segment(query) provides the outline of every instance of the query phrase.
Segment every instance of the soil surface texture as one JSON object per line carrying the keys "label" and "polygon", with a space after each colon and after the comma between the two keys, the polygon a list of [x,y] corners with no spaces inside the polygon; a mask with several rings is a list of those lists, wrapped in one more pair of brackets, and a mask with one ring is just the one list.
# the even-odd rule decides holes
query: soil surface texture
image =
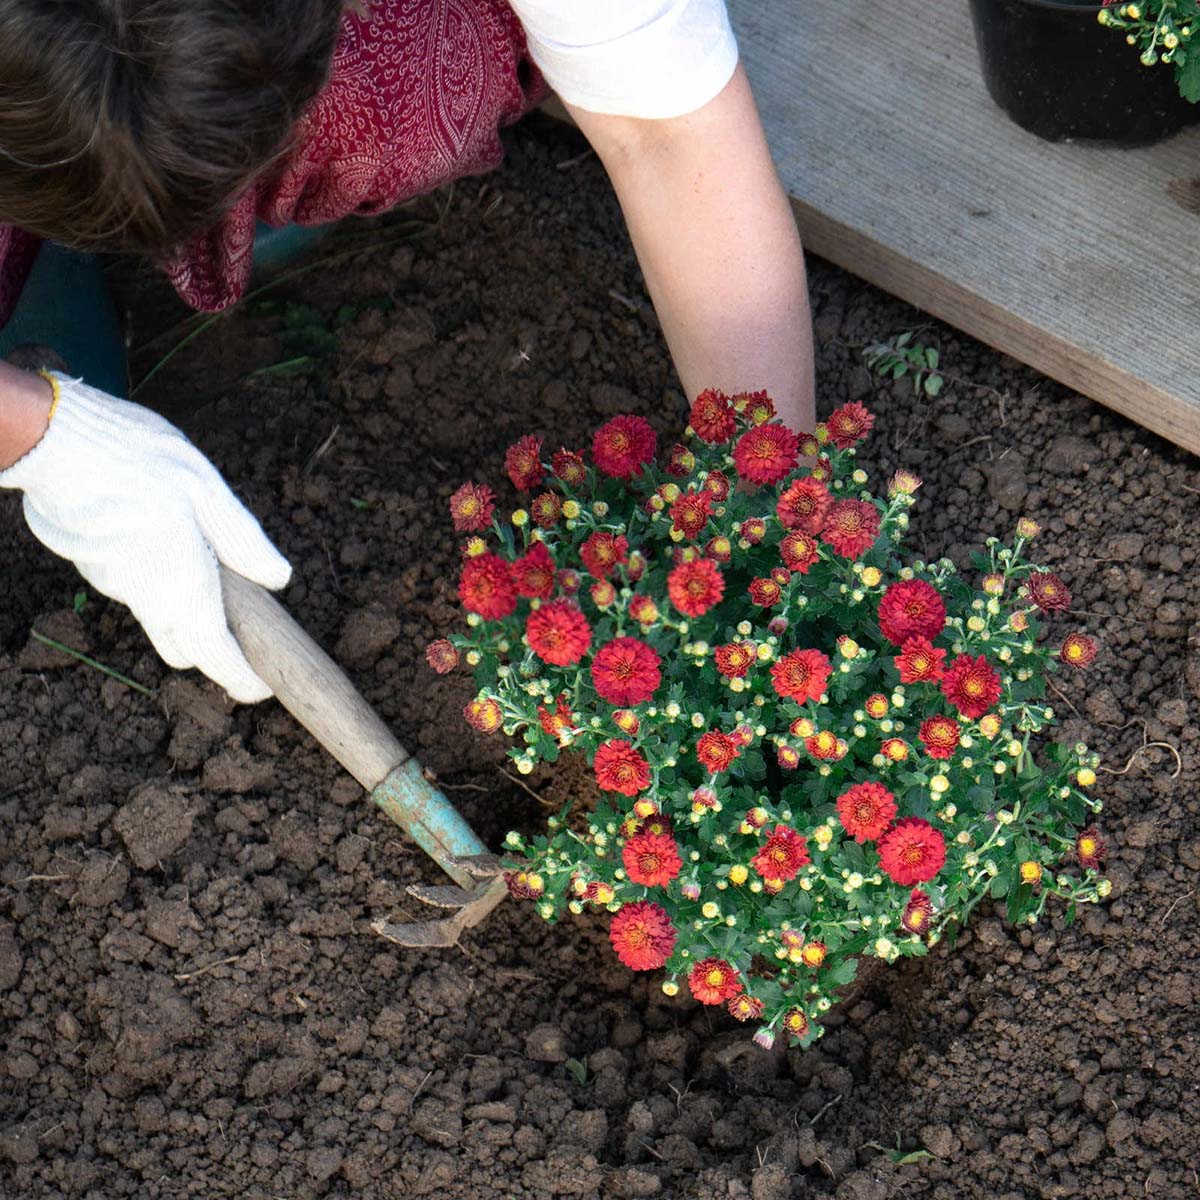
{"label": "soil surface texture", "polygon": [[[678,1197],[698,1200],[1192,1198],[1200,1196],[1200,793],[1197,789],[1200,631],[1191,576],[1200,550],[1200,477],[1193,459],[1129,423],[820,261],[811,262],[822,415],[849,398],[870,404],[878,420],[862,456],[874,479],[904,465],[924,478],[909,545],[912,557],[956,557],[1028,514],[1044,525],[1038,556],[1071,584],[1079,624],[1103,643],[1091,672],[1059,677],[1060,738],[1098,747],[1112,898],[1068,926],[1062,911],[1020,932],[981,910],[956,947],[882,971],[829,1021],[829,1033],[809,1050],[769,1055],[750,1045],[747,1028],[620,966],[599,919],[543,924],[532,905],[507,901],[454,949],[407,952],[372,932],[372,922],[427,916],[406,886],[442,882],[435,867],[276,702],[236,708],[198,674],[167,670],[124,608],[95,594],[26,532],[16,495],[1,493],[0,734],[0,1196],[7,1200],[398,1198]],[[508,778],[500,739],[477,736],[460,717],[473,689],[465,672],[436,677],[422,659],[426,642],[457,627],[456,549],[446,499],[468,477],[501,483],[503,449],[527,431],[573,447],[618,411],[644,413],[665,437],[681,431],[686,411],[603,170],[574,132],[537,117],[512,131],[507,166],[384,219],[340,227],[295,271],[203,330],[135,393],[185,428],[257,514],[296,570],[283,599],[494,849],[509,827],[531,832],[588,780],[578,763]],[[194,326],[161,280],[123,264],[113,274],[129,318],[136,383]],[[935,399],[914,396],[910,381],[880,383],[861,365],[863,345],[908,329],[941,351],[947,386]],[[153,691],[147,696],[32,639],[31,628],[83,650]]]}

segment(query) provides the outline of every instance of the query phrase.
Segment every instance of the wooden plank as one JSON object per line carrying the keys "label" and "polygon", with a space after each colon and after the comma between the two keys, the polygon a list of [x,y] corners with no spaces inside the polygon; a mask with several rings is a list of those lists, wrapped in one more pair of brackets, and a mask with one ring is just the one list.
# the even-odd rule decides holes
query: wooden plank
{"label": "wooden plank", "polygon": [[1043,142],[1016,127],[993,105],[982,83],[967,3],[955,0],[918,11],[887,0],[729,0],[730,12],[776,160],[809,249],[1196,453],[1200,445],[1200,219],[1170,198],[1168,184],[1200,176],[1200,126],[1149,149],[1119,150]]}

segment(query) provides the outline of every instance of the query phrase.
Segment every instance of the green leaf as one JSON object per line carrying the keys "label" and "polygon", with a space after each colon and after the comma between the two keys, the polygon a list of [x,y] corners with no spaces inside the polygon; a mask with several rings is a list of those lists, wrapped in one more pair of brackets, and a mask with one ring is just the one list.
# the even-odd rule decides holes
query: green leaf
{"label": "green leaf", "polygon": [[939,351],[935,348],[930,347],[925,349],[925,358],[926,362],[930,368],[936,369],[939,363]]}
{"label": "green leaf", "polygon": [[76,614],[80,614],[86,605],[88,600],[88,594],[86,590],[81,590],[75,593],[72,604],[73,610]]}
{"label": "green leaf", "polygon": [[994,877],[989,888],[989,893],[992,898],[996,899],[1000,899],[1004,897],[1008,894],[1010,885],[1010,880],[1008,876],[1002,873]]}
{"label": "green leaf", "polygon": [[921,1149],[909,1152],[890,1151],[889,1156],[892,1162],[898,1165],[909,1165],[927,1159],[936,1157],[928,1150]]}
{"label": "green leaf", "polygon": [[569,1058],[565,1061],[564,1066],[573,1077],[579,1085],[585,1084],[587,1077],[587,1068],[586,1064],[579,1060],[574,1058]]}
{"label": "green leaf", "polygon": [[936,397],[941,391],[943,384],[943,378],[939,375],[930,375],[925,381],[924,386],[924,390],[929,397]]}
{"label": "green leaf", "polygon": [[1177,53],[1175,61],[1176,78],[1180,93],[1183,98],[1193,103],[1200,101],[1200,54],[1189,53],[1185,61],[1181,61]]}

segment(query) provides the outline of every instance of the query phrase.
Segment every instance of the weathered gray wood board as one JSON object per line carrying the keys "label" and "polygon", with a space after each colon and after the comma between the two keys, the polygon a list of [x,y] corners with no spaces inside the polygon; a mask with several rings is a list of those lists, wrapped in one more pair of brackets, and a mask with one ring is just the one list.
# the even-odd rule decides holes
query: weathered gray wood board
{"label": "weathered gray wood board", "polygon": [[982,83],[966,0],[907,6],[891,0],[729,0],[730,11],[775,157],[809,249],[1196,453],[1200,451],[1200,218],[1170,198],[1167,185],[1200,177],[1200,126],[1154,147],[1124,151],[1043,142],[1017,128],[993,105]]}

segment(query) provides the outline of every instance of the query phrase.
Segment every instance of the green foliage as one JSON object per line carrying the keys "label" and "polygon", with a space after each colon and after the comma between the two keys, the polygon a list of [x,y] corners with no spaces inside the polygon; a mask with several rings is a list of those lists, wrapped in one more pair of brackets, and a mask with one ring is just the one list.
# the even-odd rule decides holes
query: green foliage
{"label": "green foliage", "polygon": [[863,350],[863,357],[868,366],[879,375],[896,381],[907,376],[912,380],[914,394],[923,394],[930,398],[936,397],[943,387],[944,379],[937,371],[940,359],[937,349],[912,340],[912,331],[905,331],[888,340],[871,344]]}
{"label": "green foliage", "polygon": [[1200,3],[1196,0],[1138,0],[1134,3],[1113,4],[1100,10],[1098,17],[1101,24],[1118,32],[1132,43],[1143,65],[1150,67],[1160,63],[1174,67],[1177,84],[1182,97],[1193,103],[1200,101],[1200,40],[1196,39],[1200,26]]}

